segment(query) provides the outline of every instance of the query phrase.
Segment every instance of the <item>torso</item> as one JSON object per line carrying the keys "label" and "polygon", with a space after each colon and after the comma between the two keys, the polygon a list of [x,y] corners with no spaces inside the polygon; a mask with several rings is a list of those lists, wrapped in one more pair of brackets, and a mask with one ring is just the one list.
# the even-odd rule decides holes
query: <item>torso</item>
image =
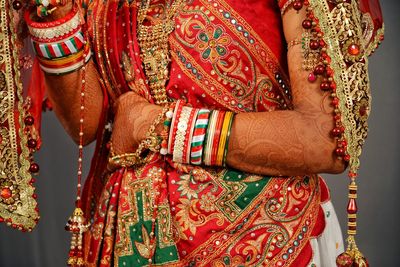
{"label": "torso", "polygon": [[[326,187],[317,175],[279,178],[258,176],[227,169],[200,169],[201,175],[196,176],[190,166],[179,166],[161,159],[156,159],[142,168],[111,174],[103,185],[89,189],[96,212],[92,230],[86,240],[86,254],[89,250],[89,266],[110,266],[113,262],[117,266],[146,266],[145,253],[138,248],[146,244],[142,237],[145,230],[142,226],[151,227],[151,216],[145,214],[148,203],[158,203],[157,219],[166,229],[160,228],[157,265],[169,266],[305,266],[313,255],[308,240],[321,233],[325,223],[320,203],[328,198]],[[175,18],[176,28],[169,38],[171,55],[170,78],[166,87],[168,96],[173,99],[184,98],[191,106],[233,110],[237,112],[271,111],[291,108],[289,85],[287,74],[286,51],[279,10],[275,0],[193,0],[186,3]],[[94,1],[89,16],[92,20],[91,31],[95,49],[95,56],[103,82],[112,99],[133,88],[143,95],[148,97],[136,34],[136,3],[119,7],[118,2]],[[148,194],[154,190],[154,178],[164,182],[157,200]]]}

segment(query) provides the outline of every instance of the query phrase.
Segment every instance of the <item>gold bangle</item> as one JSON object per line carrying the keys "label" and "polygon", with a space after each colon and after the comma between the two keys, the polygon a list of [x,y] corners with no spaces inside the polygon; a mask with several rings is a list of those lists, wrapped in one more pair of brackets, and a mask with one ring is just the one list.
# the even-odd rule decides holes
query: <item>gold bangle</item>
{"label": "gold bangle", "polygon": [[217,155],[217,159],[216,162],[217,166],[222,166],[223,164],[224,153],[226,141],[227,141],[228,134],[230,122],[233,115],[233,113],[231,112],[226,112],[224,119],[223,125],[221,130],[221,134],[219,144]]}
{"label": "gold bangle", "polygon": [[204,156],[203,163],[207,166],[211,166],[211,161],[212,149],[213,141],[215,130],[217,119],[219,112],[218,110],[213,110],[210,116],[209,123],[207,130],[207,137],[204,149],[204,153],[203,158]]}

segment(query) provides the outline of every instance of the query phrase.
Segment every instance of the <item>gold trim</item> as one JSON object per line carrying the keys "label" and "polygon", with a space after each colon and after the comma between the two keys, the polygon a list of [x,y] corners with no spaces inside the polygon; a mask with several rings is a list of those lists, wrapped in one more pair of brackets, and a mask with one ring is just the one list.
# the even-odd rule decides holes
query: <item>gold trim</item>
{"label": "gold trim", "polygon": [[[324,40],[327,45],[327,53],[331,59],[330,65],[334,72],[334,80],[337,85],[337,90],[336,94],[340,101],[339,106],[339,110],[342,115],[342,122],[345,127],[344,135],[348,143],[347,152],[350,156],[349,168],[351,172],[356,173],[360,164],[359,159],[368,130],[367,119],[371,104],[371,96],[369,84],[368,69],[368,61],[363,44],[363,32],[361,26],[361,13],[358,8],[357,1],[339,3],[331,10],[327,1],[310,0],[309,2],[314,14],[319,20],[319,25],[324,35]],[[347,53],[346,44],[352,39],[360,48],[360,57],[354,58],[348,57]],[[361,115],[359,111],[361,104],[366,113]],[[343,20],[343,17],[350,18],[345,20],[348,24],[339,22]]]}
{"label": "gold trim", "polygon": [[[25,130],[24,118],[27,114],[23,106],[23,89],[19,69],[19,58],[18,49],[11,49],[16,46],[16,36],[13,19],[12,1],[0,0],[0,37],[0,71],[4,77],[4,82],[0,84],[1,122],[1,137],[0,152],[2,159],[0,166],[0,174],[1,184],[5,187],[0,188],[0,191],[6,187],[12,190],[10,197],[5,198],[0,195],[0,217],[9,225],[20,230],[26,230],[31,231],[35,226],[39,217],[36,210],[37,203],[33,196],[34,192],[34,188],[30,183],[32,177],[29,171],[30,164],[29,157],[29,150],[27,146],[27,137]],[[14,201],[4,201],[14,196]]]}

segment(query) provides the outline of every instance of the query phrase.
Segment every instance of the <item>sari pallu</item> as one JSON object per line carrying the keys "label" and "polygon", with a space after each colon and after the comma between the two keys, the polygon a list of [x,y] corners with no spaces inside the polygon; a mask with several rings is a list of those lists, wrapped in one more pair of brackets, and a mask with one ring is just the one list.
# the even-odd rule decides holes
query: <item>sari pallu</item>
{"label": "sari pallu", "polygon": [[[310,240],[320,235],[325,227],[325,219],[321,204],[329,200],[329,195],[326,185],[318,175],[310,175],[294,177],[273,177],[254,175],[231,169],[203,168],[176,164],[168,157],[164,158],[158,154],[151,154],[143,167],[122,169],[109,173],[105,169],[107,153],[105,144],[110,134],[105,130],[100,134],[91,172],[85,186],[86,214],[90,214],[91,230],[85,237],[85,256],[89,266],[146,266],[150,264],[156,266],[306,266],[311,260],[313,253]],[[176,17],[176,28],[169,38],[172,59],[167,90],[168,96],[173,99],[184,99],[191,106],[244,112],[272,111],[291,108],[290,84],[287,75],[286,50],[283,35],[279,8],[276,1],[249,1],[193,0],[185,4]],[[97,66],[101,75],[106,99],[112,101],[125,92],[133,90],[151,101],[140,59],[140,52],[136,37],[136,26],[137,2],[95,1],[89,4],[88,20]],[[156,247],[151,247],[152,230],[156,237]],[[101,124],[109,120],[106,107]],[[163,9],[163,2],[153,1],[153,5]]]}

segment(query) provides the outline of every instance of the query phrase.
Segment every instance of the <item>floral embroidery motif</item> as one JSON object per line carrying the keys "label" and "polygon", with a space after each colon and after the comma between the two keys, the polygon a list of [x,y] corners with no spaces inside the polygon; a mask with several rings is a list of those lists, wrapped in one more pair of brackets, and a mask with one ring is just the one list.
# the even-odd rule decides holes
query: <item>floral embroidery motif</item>
{"label": "floral embroidery motif", "polygon": [[[239,111],[271,111],[278,108],[285,109],[289,106],[287,102],[288,98],[284,91],[289,92],[289,87],[281,88],[274,77],[276,72],[280,70],[271,53],[259,37],[243,19],[231,9],[225,7],[226,3],[218,1],[207,2],[203,1],[195,1],[187,6],[177,17],[177,27],[170,41],[172,50],[171,54],[182,71],[191,78],[215,101],[229,109]],[[281,80],[288,84],[283,74]]]}
{"label": "floral embroidery motif", "polygon": [[135,241],[135,245],[139,253],[143,258],[147,258],[148,259],[152,257],[154,253],[155,247],[151,245],[150,237],[148,232],[144,226],[143,224],[142,227],[142,237],[143,241],[142,243],[137,241]]}
{"label": "floral embroidery motif", "polygon": [[176,183],[179,184],[178,191],[179,191],[181,192],[181,196],[185,196],[189,199],[198,197],[198,195],[195,189],[193,189],[190,187],[191,181],[192,180],[190,175],[189,174],[185,175],[180,176],[181,180]]}
{"label": "floral embroidery motif", "polygon": [[207,212],[211,212],[215,211],[216,207],[215,206],[216,197],[212,194],[209,192],[201,196],[200,205],[200,209],[201,209]]}
{"label": "floral embroidery motif", "polygon": [[197,36],[198,41],[195,45],[195,49],[201,53],[202,59],[210,61],[211,63],[215,63],[221,58],[225,57],[228,53],[227,46],[231,43],[231,38],[225,33],[223,31],[222,27],[214,25],[208,25],[204,30],[199,32]]}

